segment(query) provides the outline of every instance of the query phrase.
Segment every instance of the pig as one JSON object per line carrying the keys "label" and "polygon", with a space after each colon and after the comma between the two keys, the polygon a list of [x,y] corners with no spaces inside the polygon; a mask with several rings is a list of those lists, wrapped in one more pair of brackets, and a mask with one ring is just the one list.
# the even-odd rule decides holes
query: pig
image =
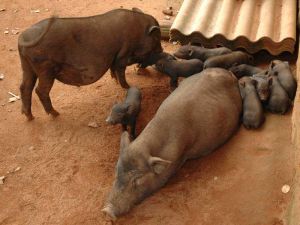
{"label": "pig", "polygon": [[229,71],[233,72],[234,75],[238,78],[240,78],[244,76],[252,76],[252,75],[260,73],[264,71],[258,67],[253,66],[245,64],[241,64],[241,65],[234,66],[229,68]]}
{"label": "pig", "polygon": [[252,79],[257,81],[256,85],[256,89],[259,97],[263,104],[264,104],[267,102],[270,95],[270,90],[271,80],[270,76],[266,75],[266,72],[264,71],[260,72],[262,73],[255,74],[251,77]]}
{"label": "pig", "polygon": [[175,58],[170,55],[165,57],[164,57],[157,61],[155,65],[158,71],[164,73],[170,77],[170,85],[172,90],[173,90],[177,87],[178,83],[178,77],[188,77],[194,74],[201,72],[203,69],[203,63],[202,61],[198,59],[194,59],[186,60],[183,59],[179,61]]}
{"label": "pig", "polygon": [[143,63],[139,64],[138,67],[141,68],[147,68],[145,67],[150,66],[156,64],[157,61],[163,58],[171,59],[176,60],[176,58],[172,55],[168,53],[164,52],[154,55],[143,61]]}
{"label": "pig", "polygon": [[268,74],[272,76],[275,75],[277,76],[280,83],[287,93],[290,99],[293,100],[295,96],[297,87],[297,83],[293,75],[289,66],[289,64],[287,61],[273,60],[270,64],[268,72],[270,72]]}
{"label": "pig", "polygon": [[275,113],[281,114],[285,114],[288,110],[291,104],[291,101],[287,93],[282,86],[277,75],[272,75],[274,76],[271,76],[272,83],[271,84],[271,91],[269,100],[267,104],[267,108],[270,112]]}
{"label": "pig", "polygon": [[127,130],[127,125],[131,126],[130,127],[130,133],[132,138],[135,138],[135,134],[136,122],[138,115],[141,109],[141,91],[136,87],[132,87],[128,89],[125,100],[123,103],[118,103],[113,106],[110,114],[106,120],[106,122],[112,125],[118,124],[120,123],[122,124],[123,130]]}
{"label": "pig", "polygon": [[243,114],[242,118],[243,124],[247,129],[251,129],[258,128],[262,125],[265,120],[263,109],[263,107],[257,93],[256,89],[257,81],[245,76],[246,77],[242,77],[239,81],[239,85],[241,96],[243,100]]}
{"label": "pig", "polygon": [[250,55],[241,51],[234,51],[236,52],[229,53],[222,55],[212,57],[208,59],[204,62],[204,69],[207,68],[218,67],[226,69],[228,69],[233,66],[243,64],[251,64],[253,61],[253,57]]}
{"label": "pig", "polygon": [[135,10],[117,9],[103,14],[89,17],[77,18],[59,18],[53,17],[49,19],[45,19],[32,26],[26,30],[19,36],[18,43],[19,54],[23,73],[23,79],[20,87],[22,102],[22,111],[30,121],[34,118],[31,111],[31,105],[32,91],[38,78],[39,82],[35,90],[46,112],[55,117],[60,114],[53,108],[49,94],[55,79],[56,79],[66,84],[78,86],[86,85],[96,82],[109,68],[113,78],[117,79],[123,88],[130,88],[125,78],[125,72],[126,66],[136,63],[140,63],[162,52],[160,40],[161,35],[159,25],[156,19],[151,16]]}
{"label": "pig", "polygon": [[188,44],[190,45],[185,45],[180,47],[174,54],[177,58],[186,59],[195,59],[193,58],[199,59],[202,61],[204,61],[211,57],[225,54],[233,52],[231,50],[225,47],[222,47],[210,49],[202,47],[192,45]]}
{"label": "pig", "polygon": [[114,219],[126,213],[136,204],[163,186],[176,171],[183,165],[186,160],[196,158],[207,155],[226,142],[235,132],[239,126],[242,109],[242,102],[236,77],[229,71],[219,68],[212,68],[203,71],[182,81],[178,88],[165,99],[152,119],[137,138],[131,143],[128,132],[123,132],[120,143],[120,153],[116,168],[116,177],[109,195],[102,211],[107,215]]}

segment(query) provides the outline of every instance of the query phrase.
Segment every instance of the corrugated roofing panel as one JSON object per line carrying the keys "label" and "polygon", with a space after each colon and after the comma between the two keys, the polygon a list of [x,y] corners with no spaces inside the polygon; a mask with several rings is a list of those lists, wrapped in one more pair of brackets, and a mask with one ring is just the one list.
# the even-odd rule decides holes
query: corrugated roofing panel
{"label": "corrugated roofing panel", "polygon": [[170,36],[172,40],[177,40],[184,44],[189,42],[200,43],[204,46],[209,47],[214,47],[218,45],[222,45],[232,49],[243,48],[249,52],[254,53],[262,49],[265,49],[275,56],[282,52],[287,51],[293,53],[296,40],[296,0],[184,0],[179,12],[171,28]]}

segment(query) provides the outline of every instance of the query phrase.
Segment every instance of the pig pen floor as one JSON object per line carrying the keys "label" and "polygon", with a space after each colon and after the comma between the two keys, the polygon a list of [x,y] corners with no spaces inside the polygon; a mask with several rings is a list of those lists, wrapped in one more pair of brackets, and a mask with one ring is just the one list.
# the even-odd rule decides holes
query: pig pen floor
{"label": "pig pen floor", "polygon": [[[90,15],[103,12],[121,5],[127,8],[134,6],[139,7],[153,14],[157,17],[162,17],[160,11],[172,1],[113,1],[69,1],[63,0],[55,2],[38,0],[23,4],[21,0],[1,0],[0,7],[6,7],[6,12],[0,12],[0,72],[6,76],[0,83],[0,176],[6,176],[4,184],[0,186],[0,225],[38,225],[42,224],[71,225],[94,225],[111,224],[103,216],[100,210],[113,181],[115,164],[118,158],[120,131],[120,126],[107,126],[105,119],[113,103],[124,98],[125,91],[107,74],[94,84],[80,88],[68,86],[56,81],[51,93],[53,105],[61,114],[55,121],[46,115],[35,93],[33,95],[33,112],[36,118],[33,122],[27,122],[20,112],[21,102],[7,103],[9,91],[19,94],[18,88],[21,78],[20,65],[16,49],[17,35],[3,35],[5,27],[24,29],[33,23],[54,13],[65,16]],[[115,223],[122,225],[243,225],[283,225],[288,217],[292,191],[286,194],[281,191],[282,185],[289,184],[293,190],[294,162],[294,148],[291,142],[291,112],[284,116],[268,114],[264,125],[260,130],[249,131],[241,127],[230,141],[212,154],[204,158],[187,162],[183,168],[160,190],[137,206],[129,213]],[[138,133],[140,133],[153,116],[160,104],[169,94],[169,79],[149,68],[140,75],[136,75],[135,67],[131,66],[126,71],[128,83],[140,87],[143,95],[142,110],[138,122]],[[172,53],[178,46],[163,42],[163,48]],[[98,122],[99,128],[92,128],[87,126],[89,122]],[[31,13],[29,9],[41,9],[39,14]],[[43,11],[46,7],[51,12]],[[19,166],[20,170],[14,171]]]}

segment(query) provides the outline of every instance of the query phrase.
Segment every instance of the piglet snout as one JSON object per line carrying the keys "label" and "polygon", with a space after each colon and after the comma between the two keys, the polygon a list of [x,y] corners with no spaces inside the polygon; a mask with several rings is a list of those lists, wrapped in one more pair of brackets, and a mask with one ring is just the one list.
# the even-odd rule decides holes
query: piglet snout
{"label": "piglet snout", "polygon": [[107,204],[101,211],[108,216],[114,221],[118,218],[116,216],[113,209],[113,205],[109,204]]}

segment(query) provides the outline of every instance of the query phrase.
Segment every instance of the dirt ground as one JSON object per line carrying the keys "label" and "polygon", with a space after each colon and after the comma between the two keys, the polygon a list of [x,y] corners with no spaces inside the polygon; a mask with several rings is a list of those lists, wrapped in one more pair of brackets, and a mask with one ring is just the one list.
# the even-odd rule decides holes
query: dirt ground
{"label": "dirt ground", "polygon": [[[91,225],[110,224],[101,213],[101,208],[113,182],[115,164],[118,158],[120,131],[120,127],[106,125],[105,119],[113,103],[124,98],[125,92],[107,73],[97,82],[91,85],[78,88],[56,82],[51,93],[53,105],[61,114],[55,121],[45,113],[36,95],[33,94],[33,113],[37,119],[29,123],[20,112],[21,102],[7,103],[9,97],[8,90],[18,95],[21,78],[21,71],[17,48],[17,35],[3,33],[7,28],[12,29],[18,28],[22,31],[32,24],[53,14],[61,16],[84,16],[97,14],[122,6],[126,8],[138,7],[160,19],[164,19],[161,10],[167,6],[178,8],[180,1],[128,0],[121,1],[63,0],[1,0],[0,7],[7,10],[0,12],[0,72],[6,76],[0,83],[0,176],[6,176],[4,184],[0,186],[0,225],[51,225]],[[137,206],[128,214],[118,220],[115,224],[139,225],[282,225],[287,223],[289,214],[289,203],[293,194],[294,160],[294,148],[291,143],[291,112],[283,116],[268,114],[266,122],[261,129],[253,131],[245,130],[242,126],[230,141],[214,153],[202,159],[190,161],[160,190]],[[141,75],[137,75],[134,66],[127,67],[126,74],[129,84],[140,87],[143,95],[142,111],[138,121],[138,134],[151,119],[161,103],[169,94],[169,79],[150,68]],[[178,46],[163,41],[163,46],[166,51],[173,52]],[[281,190],[284,184],[291,185],[291,191],[285,195]],[[88,123],[94,121],[99,124],[99,128],[87,127]],[[20,171],[13,171],[20,166]],[[31,12],[40,9],[39,13]]]}

